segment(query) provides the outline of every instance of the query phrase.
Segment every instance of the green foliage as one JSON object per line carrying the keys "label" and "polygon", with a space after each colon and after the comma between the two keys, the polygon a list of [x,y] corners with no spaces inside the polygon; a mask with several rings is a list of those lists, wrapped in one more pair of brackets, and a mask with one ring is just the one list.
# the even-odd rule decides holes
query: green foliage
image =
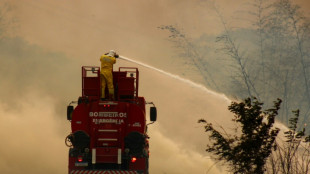
{"label": "green foliage", "polygon": [[233,121],[240,125],[241,131],[239,135],[230,135],[225,132],[222,133],[215,129],[212,124],[202,119],[198,122],[205,124],[205,131],[211,134],[210,135],[211,145],[208,145],[206,151],[214,154],[217,160],[223,160],[228,163],[229,163],[231,168],[234,173],[244,173],[249,174],[258,173],[256,174],[264,173],[266,161],[274,148],[276,148],[275,143],[275,139],[279,131],[279,128],[273,128],[274,122],[280,108],[281,100],[279,99],[274,102],[274,106],[270,109],[262,111],[262,105],[264,104],[255,99],[248,98],[239,103],[234,102],[229,106],[229,110],[234,113],[234,117]]}

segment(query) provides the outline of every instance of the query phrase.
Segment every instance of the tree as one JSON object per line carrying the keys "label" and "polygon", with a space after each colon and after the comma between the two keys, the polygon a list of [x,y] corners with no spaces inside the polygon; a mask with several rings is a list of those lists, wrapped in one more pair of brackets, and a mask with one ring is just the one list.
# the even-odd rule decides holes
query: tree
{"label": "tree", "polygon": [[300,111],[298,110],[292,111],[293,116],[289,121],[288,129],[282,133],[280,137],[278,134],[280,129],[274,127],[273,124],[280,108],[281,100],[279,99],[274,102],[274,106],[270,109],[262,111],[262,107],[263,103],[259,103],[257,99],[246,98],[243,102],[238,103],[234,102],[229,106],[229,110],[234,114],[234,122],[239,124],[234,135],[229,134],[222,128],[222,132],[215,129],[212,124],[203,119],[199,120],[199,123],[203,123],[206,132],[210,133],[209,138],[212,145],[208,145],[206,151],[214,155],[214,158],[220,162],[228,163],[233,173],[254,174],[270,173],[271,174],[304,174],[310,172],[310,135],[306,135],[306,128],[298,126]]}
{"label": "tree", "polygon": [[[254,173],[259,174],[264,173],[266,161],[272,152],[272,149],[276,147],[275,140],[280,129],[273,127],[274,122],[280,108],[281,100],[279,99],[274,102],[274,106],[270,109],[262,111],[262,107],[263,103],[259,102],[256,98],[248,98],[239,103],[235,102],[232,102],[228,109],[234,114],[234,122],[241,125],[240,127],[236,127],[236,131],[234,135],[231,135],[226,132],[221,132],[215,129],[212,124],[203,119],[197,121],[204,124],[205,132],[211,133],[209,137],[212,145],[208,145],[206,151],[212,153],[215,157],[216,160],[228,163],[233,173],[253,174]],[[237,129],[241,128],[241,130]]]}
{"label": "tree", "polygon": [[168,30],[170,33],[169,40],[174,44],[176,48],[180,49],[180,53],[179,56],[184,58],[191,62],[197,69],[208,87],[211,87],[219,91],[219,88],[213,77],[212,73],[208,70],[209,65],[207,61],[205,61],[203,56],[201,52],[199,50],[199,46],[197,45],[184,33],[182,31],[178,26],[168,25],[164,25],[157,28],[164,30]]}
{"label": "tree", "polygon": [[[308,66],[309,60],[307,63],[306,56],[305,47],[304,45],[306,41],[307,37],[307,32],[308,34],[310,27],[309,29],[310,24],[303,15],[300,10],[300,8],[298,5],[294,5],[290,0],[280,0],[279,4],[279,8],[284,11],[287,17],[290,21],[292,29],[292,34],[296,41],[295,40],[296,46],[295,47],[297,54],[297,56],[299,59],[301,67],[301,73],[304,81],[305,91],[306,100],[309,104],[310,102],[310,98],[308,70]],[[308,108],[308,112],[307,110],[306,115],[303,120],[302,123],[306,123],[307,119],[308,119],[309,107]]]}
{"label": "tree", "polygon": [[253,80],[249,74],[248,70],[246,66],[247,60],[248,59],[240,50],[238,45],[233,37],[231,33],[232,30],[227,26],[227,23],[221,14],[218,8],[214,5],[214,9],[219,17],[221,22],[223,26],[224,32],[216,38],[216,42],[220,43],[222,44],[220,50],[231,58],[235,64],[239,73],[239,78],[241,78],[237,81],[242,82],[239,84],[243,84],[240,86],[246,86],[245,88],[247,92],[247,96],[256,96],[259,100],[260,96],[255,86],[255,80]]}
{"label": "tree", "polygon": [[[283,99],[282,108],[277,118],[287,125],[289,125],[291,111],[297,108],[301,109],[299,127],[309,122],[310,118],[310,67],[310,19],[306,17],[301,7],[291,0],[253,0],[249,1],[251,5],[245,16],[251,23],[253,27],[243,28],[239,25],[235,26],[230,24],[221,13],[214,3],[210,2],[206,3],[216,12],[224,30],[216,36],[210,35],[193,40],[181,30],[174,26],[162,26],[161,29],[171,31],[169,37],[175,46],[180,49],[179,55],[183,55],[199,72],[206,82],[206,86],[217,91],[239,99],[256,96],[259,101],[264,101],[264,108],[272,107],[274,98],[279,98]],[[209,44],[198,45],[204,41]],[[210,38],[216,41],[217,45],[213,43]]]}
{"label": "tree", "polygon": [[310,150],[309,152],[310,144],[310,136],[305,134],[306,131],[305,127],[301,128],[298,127],[299,116],[300,114],[299,110],[295,110],[297,111],[293,111],[294,116],[289,120],[289,125],[288,130],[284,132],[284,141],[279,138],[277,140],[277,148],[271,155],[267,164],[268,168],[268,173],[277,174],[279,173],[284,174],[305,174],[310,172]]}
{"label": "tree", "polygon": [[275,86],[280,93],[277,94],[284,100],[284,108],[282,120],[289,124],[289,120],[288,116],[292,108],[299,108],[305,111],[304,118],[302,124],[306,123],[308,118],[307,117],[309,110],[310,97],[309,86],[308,67],[309,61],[307,45],[309,42],[309,20],[304,15],[300,7],[290,0],[276,0],[272,5],[272,12],[267,20],[265,28],[267,35],[265,50],[266,54],[269,55],[269,62],[266,63],[266,67],[270,72],[271,76],[267,77],[272,81],[279,82]]}

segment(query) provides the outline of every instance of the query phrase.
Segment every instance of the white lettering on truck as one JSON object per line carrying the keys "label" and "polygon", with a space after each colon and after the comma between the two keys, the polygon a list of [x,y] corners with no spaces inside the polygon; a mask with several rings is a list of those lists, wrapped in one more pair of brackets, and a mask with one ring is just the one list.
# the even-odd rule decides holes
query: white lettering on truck
{"label": "white lettering on truck", "polygon": [[115,118],[113,117],[127,118],[127,113],[119,112],[120,113],[116,112],[89,112],[89,116],[92,117],[102,117]]}
{"label": "white lettering on truck", "polygon": [[[96,124],[107,123],[121,124],[125,122],[124,121],[123,118],[127,118],[127,113],[119,112],[89,112],[89,117],[93,117],[92,122]],[[102,118],[97,118],[100,117]]]}
{"label": "white lettering on truck", "polygon": [[122,119],[98,119],[94,118],[93,121],[93,123],[97,124],[104,123],[109,123],[120,124],[124,123],[124,120]]}

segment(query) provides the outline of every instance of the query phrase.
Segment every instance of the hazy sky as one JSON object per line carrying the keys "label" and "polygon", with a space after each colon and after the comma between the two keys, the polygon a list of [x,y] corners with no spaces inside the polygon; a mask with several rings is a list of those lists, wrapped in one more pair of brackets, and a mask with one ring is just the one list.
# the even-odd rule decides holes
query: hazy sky
{"label": "hazy sky", "polygon": [[[222,26],[219,22],[219,20],[208,0],[155,0],[151,1],[139,0],[117,0],[113,1],[105,0],[94,0],[90,1],[84,0],[28,0],[24,1],[10,0],[12,11],[17,20],[18,25],[13,33],[22,37],[31,43],[39,45],[50,50],[63,52],[73,59],[79,58],[88,63],[96,63],[96,57],[107,50],[113,49],[117,50],[120,54],[126,55],[130,57],[134,56],[157,65],[161,65],[156,59],[163,61],[170,58],[174,51],[166,40],[168,32],[160,30],[156,27],[163,25],[179,25],[189,37],[197,37],[204,33],[213,34],[217,34],[222,30]],[[249,0],[216,0],[215,3],[222,13],[224,17],[232,27],[243,27],[243,25],[249,25],[246,22],[240,23],[240,18],[247,18],[250,7]],[[306,0],[294,0],[301,4],[304,9],[305,13],[309,14],[308,9],[310,9],[310,1]]]}
{"label": "hazy sky", "polygon": [[[9,16],[14,20],[14,27],[9,30],[10,36],[18,36],[25,41],[24,45],[16,45],[16,49],[33,52],[36,57],[23,57],[22,54],[18,60],[0,57],[1,65],[11,65],[6,67],[8,74],[0,74],[8,80],[1,83],[0,89],[7,92],[2,92],[0,97],[8,100],[0,100],[0,137],[4,139],[0,147],[0,170],[8,174],[19,174],[23,172],[35,174],[46,173],[65,173],[67,166],[67,148],[64,144],[64,138],[70,131],[70,125],[65,119],[65,112],[66,104],[80,96],[80,65],[99,65],[99,56],[112,48],[121,54],[169,71],[174,68],[172,57],[176,55],[171,43],[167,41],[168,33],[157,28],[162,25],[177,25],[183,29],[185,33],[194,38],[204,33],[211,34],[219,34],[222,29],[217,16],[207,0],[91,0],[0,0],[0,2],[7,2],[10,6]],[[204,152],[207,140],[201,126],[196,123],[199,118],[205,118],[216,123],[228,125],[231,117],[227,110],[228,101],[220,95],[216,95],[139,66],[141,75],[141,88],[140,94],[145,96],[148,101],[154,101],[158,109],[158,122],[149,128],[151,147],[150,169],[153,174],[162,173],[173,174],[204,173],[214,164]],[[216,4],[222,12],[224,17],[233,26],[240,24],[236,18],[246,14],[248,0],[217,0]],[[303,8],[307,15],[310,8],[310,0],[296,0]],[[224,173],[224,169],[213,167],[209,173]],[[117,66],[137,66],[119,60]],[[249,26],[246,22],[238,27]]]}

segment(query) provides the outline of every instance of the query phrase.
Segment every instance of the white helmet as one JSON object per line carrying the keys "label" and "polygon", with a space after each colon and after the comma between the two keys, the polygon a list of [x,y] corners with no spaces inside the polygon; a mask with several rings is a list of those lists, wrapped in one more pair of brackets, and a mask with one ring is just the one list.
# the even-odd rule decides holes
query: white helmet
{"label": "white helmet", "polygon": [[114,50],[110,50],[110,53],[109,51],[108,56],[115,57],[116,53]]}

